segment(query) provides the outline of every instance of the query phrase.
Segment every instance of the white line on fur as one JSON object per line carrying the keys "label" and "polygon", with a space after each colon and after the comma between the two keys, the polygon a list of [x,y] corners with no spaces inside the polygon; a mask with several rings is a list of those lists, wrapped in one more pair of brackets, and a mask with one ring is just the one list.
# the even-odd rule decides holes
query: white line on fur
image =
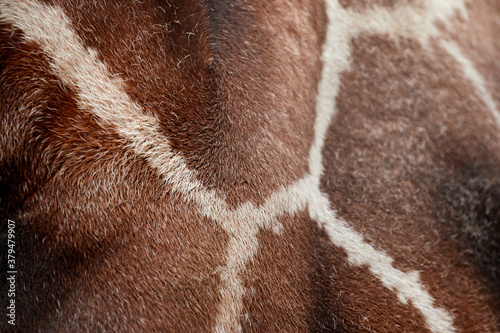
{"label": "white line on fur", "polygon": [[406,305],[410,300],[413,306],[421,312],[426,321],[428,327],[432,332],[441,333],[454,332],[453,322],[452,318],[448,312],[438,307],[434,306],[434,300],[421,284],[418,272],[414,271],[405,273],[397,269],[392,266],[393,259],[383,252],[377,250],[363,240],[362,236],[351,228],[344,220],[336,217],[334,212],[329,207],[329,202],[327,198],[323,193],[317,191],[310,197],[309,204],[309,211],[312,218],[317,221],[320,227],[324,227],[332,242],[346,251],[348,255],[348,260],[352,265],[359,266],[366,266],[383,284],[387,289],[395,291],[400,301]]}
{"label": "white line on fur", "polygon": [[118,78],[113,78],[94,52],[84,47],[82,42],[72,29],[70,22],[59,8],[41,5],[38,1],[19,0],[14,2],[0,1],[1,19],[22,30],[26,39],[38,43],[52,60],[52,69],[62,82],[77,91],[79,107],[94,113],[105,128],[111,126],[127,140],[130,146],[138,155],[142,156],[164,177],[165,181],[188,200],[196,202],[204,215],[217,221],[230,236],[226,265],[222,270],[222,298],[214,330],[218,332],[229,331],[242,331],[239,321],[245,291],[238,276],[243,273],[247,263],[258,250],[257,232],[261,228],[270,228],[280,235],[282,226],[277,222],[277,217],[285,213],[292,214],[309,206],[310,216],[326,229],[333,243],[345,249],[351,265],[367,265],[373,274],[378,277],[387,288],[396,290],[399,298],[403,303],[410,299],[414,306],[421,311],[433,332],[453,332],[451,317],[444,310],[434,307],[432,298],[419,283],[417,273],[404,273],[392,267],[392,259],[382,252],[376,250],[342,220],[336,218],[325,195],[320,192],[319,183],[323,170],[321,154],[327,130],[335,111],[335,100],[340,84],[340,73],[349,67],[350,44],[353,20],[335,1],[327,1],[329,23],[326,41],[323,52],[324,68],[318,91],[317,118],[315,124],[315,139],[310,152],[310,175],[270,196],[262,207],[255,207],[250,203],[243,204],[237,210],[230,210],[224,200],[218,197],[215,192],[207,190],[197,181],[195,172],[188,169],[182,158],[171,151],[167,138],[160,133],[157,119],[143,114],[139,106],[134,103],[124,91],[124,83]]}
{"label": "white line on fur", "polygon": [[466,0],[436,0],[430,1],[416,2],[410,5],[400,5],[396,3],[394,8],[390,8],[379,6],[365,12],[358,12],[350,10],[346,10],[344,14],[352,18],[349,27],[349,35],[354,36],[362,32],[368,32],[380,34],[386,34],[393,37],[400,36],[419,40],[422,45],[427,46],[430,38],[439,36],[440,31],[436,24],[439,21],[446,26],[449,18],[458,12],[462,17],[467,18],[467,14],[465,4]]}
{"label": "white line on fur", "polygon": [[486,86],[483,76],[479,73],[475,67],[471,62],[463,53],[457,44],[454,42],[442,40],[441,44],[447,51],[462,67],[466,78],[470,80],[475,87],[479,95],[483,100],[493,115],[498,125],[500,125],[500,113],[492,96],[489,92]]}

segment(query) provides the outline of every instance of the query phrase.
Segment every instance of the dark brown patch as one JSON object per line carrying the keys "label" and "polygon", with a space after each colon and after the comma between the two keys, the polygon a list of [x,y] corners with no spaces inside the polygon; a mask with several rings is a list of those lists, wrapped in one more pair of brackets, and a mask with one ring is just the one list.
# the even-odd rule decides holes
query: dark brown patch
{"label": "dark brown patch", "polygon": [[[499,327],[498,316],[498,281],[492,272],[479,269],[485,260],[476,255],[477,242],[462,231],[464,225],[457,215],[465,214],[463,209],[459,212],[453,199],[460,187],[467,187],[474,177],[481,177],[485,182],[495,184],[500,179],[499,160],[499,135],[492,123],[492,117],[463,75],[457,63],[445,52],[436,47],[435,54],[427,54],[416,41],[401,39],[394,41],[382,36],[365,35],[354,39],[351,69],[342,76],[343,85],[337,98],[338,112],[328,133],[324,153],[326,171],[321,184],[340,215],[377,248],[386,252],[395,259],[395,266],[403,270],[419,270],[424,284],[436,299],[436,304],[454,312],[456,326],[466,331],[494,331]],[[498,247],[489,249],[491,255],[498,256]],[[477,209],[472,200],[465,209]],[[490,224],[485,226],[491,234],[495,233]],[[488,193],[484,187],[477,193]],[[465,191],[474,191],[471,186]]]}
{"label": "dark brown patch", "polygon": [[[128,231],[121,234],[122,239],[117,245],[112,247],[92,264],[87,264],[74,289],[60,310],[60,317],[47,322],[45,328],[49,331],[116,331],[121,329],[150,332],[176,331],[203,331],[214,325],[215,309],[220,301],[219,290],[219,276],[215,268],[222,266],[226,235],[213,222],[186,212],[194,211],[194,207],[186,206],[175,199],[170,202],[177,207],[164,214],[146,210],[140,211],[138,215],[129,216]],[[162,198],[159,202],[150,201],[152,209],[158,210],[165,206],[166,199]]]}

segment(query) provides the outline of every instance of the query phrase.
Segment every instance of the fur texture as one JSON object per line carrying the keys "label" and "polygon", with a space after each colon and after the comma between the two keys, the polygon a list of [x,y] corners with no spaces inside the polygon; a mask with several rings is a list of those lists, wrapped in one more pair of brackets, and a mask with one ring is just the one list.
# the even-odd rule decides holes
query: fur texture
{"label": "fur texture", "polygon": [[[0,0],[0,214],[3,239],[7,237],[7,219],[16,221],[17,263],[16,327],[1,320],[1,331],[260,332],[274,331],[395,332],[500,332],[500,140],[498,40],[500,9],[495,1],[299,1],[128,1],[119,5],[104,1]],[[2,287],[6,286],[5,250],[2,254]],[[8,301],[6,293],[0,296],[3,305]]]}

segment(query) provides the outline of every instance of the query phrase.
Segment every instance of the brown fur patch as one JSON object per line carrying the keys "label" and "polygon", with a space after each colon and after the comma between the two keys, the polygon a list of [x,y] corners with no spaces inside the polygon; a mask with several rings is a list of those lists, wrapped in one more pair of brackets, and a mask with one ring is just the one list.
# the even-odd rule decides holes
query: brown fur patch
{"label": "brown fur patch", "polygon": [[280,220],[284,226],[283,235],[277,235],[269,231],[262,230],[259,235],[260,251],[248,265],[245,278],[247,290],[244,314],[242,320],[244,331],[255,332],[272,331],[277,329],[288,332],[366,332],[374,330],[379,332],[414,331],[426,325],[417,311],[409,305],[401,304],[393,291],[386,288],[365,268],[354,267],[348,263],[345,252],[332,244],[324,231],[319,229],[316,223],[309,218],[307,212],[291,216],[283,216]]}
{"label": "brown fur patch", "polygon": [[248,265],[243,279],[246,291],[242,321],[242,329],[247,332],[259,332],[279,330],[289,332],[303,332],[308,331],[313,302],[311,291],[312,286],[310,280],[315,268],[315,263],[310,261],[314,256],[314,247],[309,246],[314,238],[315,223],[311,221],[303,213],[298,216],[290,216],[279,218],[285,225],[283,235],[278,235],[269,230],[261,230],[258,237],[259,241],[259,249],[257,254]]}

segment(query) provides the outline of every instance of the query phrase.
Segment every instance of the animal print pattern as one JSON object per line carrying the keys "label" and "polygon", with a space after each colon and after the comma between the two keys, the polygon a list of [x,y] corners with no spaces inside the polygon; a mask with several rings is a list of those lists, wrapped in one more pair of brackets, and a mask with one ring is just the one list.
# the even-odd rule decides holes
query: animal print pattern
{"label": "animal print pattern", "polygon": [[16,220],[20,242],[19,267],[18,323],[15,329],[3,321],[1,329],[19,331],[242,332],[295,331],[376,332],[500,332],[499,246],[500,242],[500,138],[498,37],[500,8],[495,1],[303,1],[149,1],[141,2],[1,0],[0,167],[2,232],[7,219]]}

